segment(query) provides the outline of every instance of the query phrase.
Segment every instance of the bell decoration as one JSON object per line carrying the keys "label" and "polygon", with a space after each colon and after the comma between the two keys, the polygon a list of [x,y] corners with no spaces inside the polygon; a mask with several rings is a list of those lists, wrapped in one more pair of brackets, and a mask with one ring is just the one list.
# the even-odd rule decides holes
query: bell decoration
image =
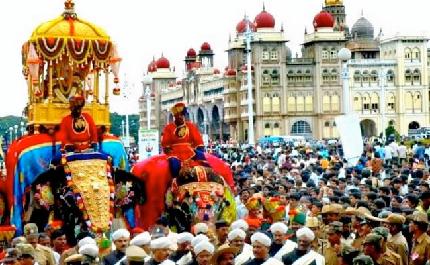
{"label": "bell decoration", "polygon": [[39,67],[42,62],[41,60],[38,56],[36,52],[36,50],[33,43],[31,43],[29,47],[29,50],[27,60],[26,62],[31,78],[33,84],[38,84],[39,80]]}
{"label": "bell decoration", "polygon": [[114,95],[118,95],[120,94],[120,90],[118,86],[119,80],[119,71],[120,65],[122,58],[120,58],[118,53],[117,46],[114,44],[113,43],[111,56],[109,60],[109,62],[113,75],[114,73],[114,78],[115,88],[113,89],[113,93]]}

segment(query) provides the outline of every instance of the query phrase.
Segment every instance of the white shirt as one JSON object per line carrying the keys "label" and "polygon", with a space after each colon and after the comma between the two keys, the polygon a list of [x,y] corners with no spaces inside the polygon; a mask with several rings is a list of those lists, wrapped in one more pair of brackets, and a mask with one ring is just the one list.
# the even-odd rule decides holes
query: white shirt
{"label": "white shirt", "polygon": [[398,150],[399,159],[400,158],[406,158],[407,153],[407,149],[406,146],[402,145],[400,145],[397,150]]}
{"label": "white shirt", "polygon": [[389,146],[385,146],[384,151],[385,149],[385,160],[392,159],[393,155],[392,154],[392,148]]}

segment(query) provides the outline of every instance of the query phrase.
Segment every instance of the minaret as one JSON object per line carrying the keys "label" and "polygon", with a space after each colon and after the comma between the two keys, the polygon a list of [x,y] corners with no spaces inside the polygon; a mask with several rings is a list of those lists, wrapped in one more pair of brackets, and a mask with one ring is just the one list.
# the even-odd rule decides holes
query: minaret
{"label": "minaret", "polygon": [[345,35],[348,36],[349,34],[349,28],[346,23],[346,14],[345,7],[343,3],[343,0],[325,0],[325,5],[323,9],[328,12],[332,15],[335,21],[335,24],[334,31],[345,31]]}

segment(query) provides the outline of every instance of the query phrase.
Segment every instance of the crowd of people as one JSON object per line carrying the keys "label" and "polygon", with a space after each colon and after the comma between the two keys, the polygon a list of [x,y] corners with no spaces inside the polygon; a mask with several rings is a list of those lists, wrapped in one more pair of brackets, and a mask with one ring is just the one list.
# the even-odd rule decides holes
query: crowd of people
{"label": "crowd of people", "polygon": [[343,159],[341,145],[336,143],[330,145],[323,141],[310,141],[274,146],[257,145],[253,147],[227,144],[212,144],[208,150],[231,165],[236,185],[237,220],[231,223],[221,220],[214,223],[204,222],[195,224],[191,231],[177,234],[170,230],[166,218],[161,217],[150,231],[120,229],[113,232],[109,240],[96,238],[88,232],[78,234],[76,246],[70,246],[62,230],[49,227],[44,231],[37,231],[37,225],[26,224],[23,237],[14,238],[9,248],[3,250],[1,263],[15,265],[61,265],[94,264],[117,265],[123,264],[138,265],[172,264],[183,265],[275,265],[279,264],[292,265],[356,265],[386,264],[399,265],[430,265],[430,232],[429,227],[430,207],[429,148],[420,143],[416,143],[410,147],[401,142],[392,141],[385,144],[378,140],[365,143],[363,154],[356,165],[350,165]]}

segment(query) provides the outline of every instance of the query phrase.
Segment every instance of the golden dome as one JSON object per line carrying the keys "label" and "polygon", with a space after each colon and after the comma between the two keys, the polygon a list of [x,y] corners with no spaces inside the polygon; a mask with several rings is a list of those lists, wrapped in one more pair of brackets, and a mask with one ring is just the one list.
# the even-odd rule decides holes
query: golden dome
{"label": "golden dome", "polygon": [[37,39],[48,38],[62,38],[66,39],[70,38],[84,40],[100,40],[109,41],[110,38],[104,30],[97,26],[93,24],[82,19],[78,18],[74,10],[74,3],[70,0],[65,1],[65,10],[62,15],[55,19],[46,22],[39,25],[33,32],[31,36],[30,41],[36,41]]}
{"label": "golden dome", "polygon": [[343,4],[343,0],[325,0],[325,6],[342,6]]}
{"label": "golden dome", "polygon": [[109,41],[110,38],[104,30],[88,22],[81,19],[71,20],[67,20],[62,16],[61,16],[53,20],[43,23],[36,28],[33,32],[30,39],[32,41],[36,40],[40,38],[69,38],[87,40],[102,40]]}

